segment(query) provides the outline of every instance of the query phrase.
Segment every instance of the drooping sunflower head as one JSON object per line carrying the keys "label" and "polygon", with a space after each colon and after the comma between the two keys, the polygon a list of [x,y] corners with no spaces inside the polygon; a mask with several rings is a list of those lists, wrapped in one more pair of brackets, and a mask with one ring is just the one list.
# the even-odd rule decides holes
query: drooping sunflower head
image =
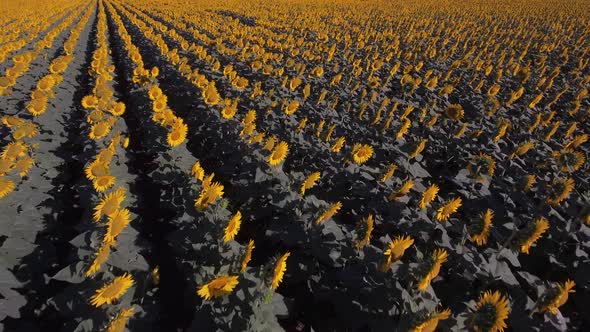
{"label": "drooping sunflower head", "polygon": [[306,190],[307,190],[315,186],[321,175],[321,173],[319,172],[313,172],[306,178],[302,184],[300,191],[301,195],[305,195]]}
{"label": "drooping sunflower head", "polygon": [[528,254],[531,246],[539,239],[540,239],[550,226],[548,220],[543,217],[537,219],[518,232],[516,239],[516,244],[522,253]]}
{"label": "drooping sunflower head", "polygon": [[575,282],[568,279],[568,280],[563,283],[559,283],[555,286],[547,290],[542,296],[537,304],[537,310],[540,312],[546,312],[555,315],[558,311],[561,306],[567,302],[570,293],[574,293]]}
{"label": "drooping sunflower head", "polygon": [[109,217],[114,216],[118,212],[121,205],[126,197],[126,191],[122,186],[112,192],[105,195],[99,202],[96,206],[94,210],[93,218],[95,222],[99,222],[103,215]]}
{"label": "drooping sunflower head", "polygon": [[401,259],[405,252],[409,247],[413,245],[414,241],[410,236],[405,235],[395,237],[390,243],[388,247],[384,252],[384,260],[380,267],[380,271],[384,272],[388,270],[392,263]]}
{"label": "drooping sunflower head", "polygon": [[281,282],[282,282],[284,275],[286,271],[286,262],[289,256],[290,256],[290,252],[287,252],[281,256],[277,261],[274,268],[271,284],[271,289],[276,290]]}
{"label": "drooping sunflower head", "polygon": [[370,243],[371,236],[374,226],[374,222],[373,215],[369,213],[368,217],[361,222],[357,230],[357,234],[362,234],[362,237],[359,236],[359,237],[355,243],[355,247],[358,249],[361,249],[366,245]]}
{"label": "drooping sunflower head", "polygon": [[469,227],[469,232],[471,239],[476,245],[481,246],[486,244],[488,239],[489,233],[492,223],[494,213],[491,209],[487,209],[487,210],[479,215],[473,222]]}
{"label": "drooping sunflower head", "polygon": [[285,160],[286,157],[289,150],[289,147],[287,143],[283,141],[282,141],[276,145],[273,149],[271,154],[268,159],[268,163],[272,166],[276,166],[278,165]]}
{"label": "drooping sunflower head", "polygon": [[331,218],[341,209],[343,205],[339,200],[338,202],[331,204],[329,208],[325,211],[316,219],[315,224],[318,225],[326,221]]}
{"label": "drooping sunflower head", "polygon": [[439,187],[435,184],[433,184],[427,188],[423,193],[419,204],[420,208],[423,209],[427,208],[436,198],[439,191]]}
{"label": "drooping sunflower head", "polygon": [[209,300],[213,298],[222,297],[230,294],[233,290],[238,284],[238,276],[223,276],[223,275],[216,278],[210,282],[200,287],[197,293],[202,299]]}
{"label": "drooping sunflower head", "polygon": [[130,307],[132,308],[123,309],[120,311],[114,319],[110,321],[109,325],[106,332],[119,332],[124,331],[128,320],[133,316],[134,312],[134,308]]}
{"label": "drooping sunflower head", "polygon": [[380,182],[383,183],[390,179],[394,174],[398,167],[395,163],[391,163],[388,167],[388,169],[386,173],[381,177]]}
{"label": "drooping sunflower head", "polygon": [[457,104],[450,104],[445,110],[445,115],[449,118],[455,121],[457,121],[461,120],[464,116],[464,111],[462,106]]}
{"label": "drooping sunflower head", "polygon": [[493,176],[496,167],[496,163],[493,157],[489,155],[484,153],[480,153],[479,155],[476,155],[471,158],[467,166],[469,172],[471,177],[475,178],[477,180],[482,180],[484,175]]}
{"label": "drooping sunflower head", "polygon": [[354,162],[358,164],[362,164],[364,163],[373,156],[374,151],[372,147],[373,146],[371,146],[367,144],[360,144],[356,143],[358,144],[354,144],[353,148],[352,155]]}
{"label": "drooping sunflower head", "polygon": [[95,294],[91,299],[91,304],[95,306],[95,307],[99,307],[105,304],[109,304],[115,301],[125,294],[128,289],[134,284],[134,281],[130,274],[125,273],[125,274],[119,277],[115,278],[112,282],[107,284],[101,288],[97,290]]}
{"label": "drooping sunflower head", "polygon": [[284,111],[287,115],[291,115],[295,113],[299,107],[300,105],[299,101],[295,100],[293,100],[286,106]]}
{"label": "drooping sunflower head", "polygon": [[436,310],[433,312],[422,314],[424,313],[419,313],[414,316],[412,320],[412,328],[409,330],[412,332],[434,332],[438,325],[439,321],[448,319],[450,317],[451,313],[450,309],[446,309],[442,311]]}
{"label": "drooping sunflower head", "polygon": [[3,198],[12,192],[16,187],[15,183],[11,180],[7,178],[1,177],[0,178],[0,198]]}
{"label": "drooping sunflower head", "polygon": [[388,198],[388,200],[393,201],[405,196],[410,193],[414,186],[414,181],[410,179],[407,179],[397,191],[392,192]]}
{"label": "drooping sunflower head", "polygon": [[224,193],[224,186],[217,182],[214,182],[209,185],[205,186],[205,182],[204,180],[203,188],[199,196],[195,202],[195,207],[201,211],[206,209],[210,204],[214,203],[217,199],[222,197]]}
{"label": "drooping sunflower head", "polygon": [[442,222],[444,222],[448,220],[451,216],[453,214],[462,206],[462,201],[461,197],[457,197],[457,198],[452,199],[441,206],[437,211],[436,217],[437,221]]}
{"label": "drooping sunflower head", "polygon": [[252,257],[252,253],[255,248],[255,245],[253,240],[249,240],[244,257],[243,259],[242,259],[240,272],[242,272],[246,271],[247,266],[249,262],[250,262]]}
{"label": "drooping sunflower head", "polygon": [[123,210],[118,210],[114,213],[109,216],[107,224],[107,230],[104,236],[103,243],[107,243],[114,242],[116,238],[131,221],[130,211],[127,209],[121,209]]}
{"label": "drooping sunflower head", "polygon": [[238,211],[232,217],[229,221],[224,231],[223,241],[227,243],[228,242],[233,240],[237,234],[239,230],[241,223],[241,213],[242,212]]}
{"label": "drooping sunflower head", "polygon": [[417,284],[417,289],[420,291],[425,291],[428,287],[433,279],[439,275],[442,264],[448,259],[448,252],[444,249],[437,249],[432,252],[432,254],[423,260],[419,266],[415,269],[414,274],[416,278]]}
{"label": "drooping sunflower head", "polygon": [[345,141],[345,137],[339,137],[332,147],[331,146],[331,151],[335,153],[339,153],[340,151],[344,145]]}
{"label": "drooping sunflower head", "polygon": [[196,161],[191,170],[191,172],[192,176],[201,181],[203,181],[205,174],[205,172],[199,161]]}
{"label": "drooping sunflower head", "polygon": [[475,331],[488,332],[503,332],[507,325],[505,321],[508,317],[510,309],[510,304],[507,298],[497,291],[487,291],[482,295],[481,295],[476,305],[475,310],[471,315],[469,320],[469,324]]}

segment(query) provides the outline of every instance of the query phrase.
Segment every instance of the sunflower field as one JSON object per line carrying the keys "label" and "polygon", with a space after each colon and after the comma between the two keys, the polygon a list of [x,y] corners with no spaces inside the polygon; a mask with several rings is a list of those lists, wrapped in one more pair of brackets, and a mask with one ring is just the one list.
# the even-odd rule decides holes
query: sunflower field
{"label": "sunflower field", "polygon": [[2,0],[0,10],[0,331],[417,331],[590,331],[590,69],[590,0],[413,0],[51,0]]}

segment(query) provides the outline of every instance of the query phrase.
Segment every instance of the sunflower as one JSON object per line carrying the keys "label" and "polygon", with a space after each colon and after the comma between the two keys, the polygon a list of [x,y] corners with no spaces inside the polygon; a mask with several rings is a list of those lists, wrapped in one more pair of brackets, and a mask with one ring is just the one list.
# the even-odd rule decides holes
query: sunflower
{"label": "sunflower", "polygon": [[536,182],[536,178],[535,175],[526,175],[524,181],[524,182],[523,190],[526,192],[530,190]]}
{"label": "sunflower", "polygon": [[373,156],[374,151],[372,147],[370,145],[366,144],[360,144],[356,143],[353,147],[352,155],[354,162],[358,164],[362,164],[364,163]]}
{"label": "sunflower", "polygon": [[191,171],[191,173],[193,177],[201,181],[203,181],[205,173],[205,172],[201,165],[199,161],[198,161],[192,166]]}
{"label": "sunflower", "polygon": [[222,109],[221,113],[223,118],[226,119],[230,119],[234,117],[237,112],[237,98],[236,101],[233,103],[228,104]]}
{"label": "sunflower", "polygon": [[287,115],[291,115],[295,113],[300,105],[300,104],[297,100],[293,100],[286,106],[284,111]]}
{"label": "sunflower", "polygon": [[15,140],[19,140],[25,138],[25,137],[30,138],[32,138],[38,135],[38,126],[32,123],[24,123],[18,127],[12,134],[12,135]]}
{"label": "sunflower", "polygon": [[436,198],[439,191],[439,187],[435,184],[433,184],[425,190],[422,195],[419,205],[421,209],[424,209],[428,207]]}
{"label": "sunflower", "polygon": [[125,294],[128,289],[134,284],[134,280],[129,274],[125,273],[125,274],[121,276],[116,278],[110,283],[97,290],[95,294],[91,299],[91,304],[96,307],[100,307],[104,304],[110,304],[118,299]]}
{"label": "sunflower", "polygon": [[274,136],[272,136],[268,138],[265,144],[262,149],[268,151],[272,151],[276,143],[276,137]]}
{"label": "sunflower", "polygon": [[289,84],[289,88],[293,91],[302,84],[302,82],[301,78],[297,77],[293,77],[290,82]]}
{"label": "sunflower", "polygon": [[506,121],[502,121],[498,130],[498,132],[494,138],[493,140],[495,143],[499,142],[500,139],[505,136],[506,132],[509,127],[509,123]]}
{"label": "sunflower", "polygon": [[102,265],[106,262],[110,254],[110,248],[113,243],[111,242],[104,242],[101,246],[97,251],[94,258],[93,262],[85,273],[86,277],[90,277],[97,273],[100,269]]}
{"label": "sunflower", "polygon": [[204,100],[207,105],[215,105],[219,103],[221,97],[220,96],[214,82],[210,82],[205,88],[202,93],[202,96]]}
{"label": "sunflower", "polygon": [[442,249],[436,249],[422,264],[417,267],[416,274],[418,278],[418,282],[417,289],[420,291],[425,291],[428,287],[433,279],[439,275],[440,269],[442,265],[448,258],[448,254],[446,250]]}
{"label": "sunflower", "polygon": [[109,216],[107,224],[107,230],[104,237],[103,243],[113,242],[115,239],[123,230],[130,222],[130,211],[127,209],[123,209],[117,211]]}
{"label": "sunflower", "polygon": [[105,191],[114,185],[115,181],[115,177],[111,175],[102,175],[93,180],[93,185],[94,187],[97,192],[103,192]]}
{"label": "sunflower", "polygon": [[95,109],[98,105],[98,99],[96,96],[92,95],[88,95],[82,98],[82,100],[81,105],[82,103],[83,108],[88,109]]}
{"label": "sunflower", "polygon": [[224,231],[224,234],[223,239],[226,243],[233,240],[237,234],[239,230],[241,223],[241,212],[237,211],[235,215],[230,219]]}
{"label": "sunflower", "polygon": [[491,227],[494,214],[491,209],[487,209],[487,210],[479,215],[476,219],[468,228],[469,234],[473,242],[478,246],[482,246],[486,244],[488,239],[489,233]]}
{"label": "sunflower", "polygon": [[332,145],[331,150],[334,153],[339,153],[345,143],[345,137],[339,137],[336,142]]}
{"label": "sunflower", "polygon": [[148,91],[148,95],[150,99],[150,100],[154,101],[158,99],[159,97],[163,95],[163,93],[161,89],[158,85],[153,85],[149,87]]}
{"label": "sunflower", "polygon": [[422,153],[425,148],[426,144],[428,141],[428,139],[421,139],[419,143],[416,147],[414,151],[410,154],[408,158],[411,159],[415,158],[417,156],[421,153]]}
{"label": "sunflower", "polygon": [[268,158],[268,163],[272,166],[276,166],[285,160],[286,157],[289,150],[289,147],[287,143],[283,141],[282,141],[276,145],[273,149],[271,154]]}
{"label": "sunflower", "polygon": [[507,298],[497,291],[493,292],[491,291],[487,291],[482,295],[481,295],[469,320],[469,324],[476,332],[503,332],[505,328],[507,328],[505,321],[508,317],[510,309],[510,304]]}
{"label": "sunflower", "polygon": [[413,245],[414,241],[411,237],[407,236],[398,236],[389,243],[388,249],[384,251],[385,258],[383,262],[380,267],[380,271],[384,272],[388,270],[392,263],[398,261],[403,256],[405,252],[409,247]]}
{"label": "sunflower", "polygon": [[462,205],[462,200],[459,196],[447,202],[440,207],[437,211],[436,217],[437,221],[442,222],[444,222],[448,220],[452,214],[456,212]]}
{"label": "sunflower", "polygon": [[404,123],[400,128],[396,134],[396,138],[399,139],[401,138],[407,133],[411,126],[411,120],[406,118]]}
{"label": "sunflower", "polygon": [[584,164],[586,160],[586,158],[583,152],[570,150],[565,150],[560,152],[558,151],[553,152],[552,155],[556,162],[562,172],[569,173],[579,170]]}
{"label": "sunflower", "polygon": [[33,99],[29,102],[27,106],[27,110],[34,116],[38,116],[43,114],[46,112],[48,105],[48,97],[44,96],[40,98]]}
{"label": "sunflower", "polygon": [[547,197],[546,201],[551,205],[557,206],[562,202],[569,197],[570,194],[573,190],[575,186],[575,181],[571,178],[566,178],[564,179],[555,179],[551,185],[547,186]]}
{"label": "sunflower", "polygon": [[380,182],[383,183],[384,183],[393,176],[398,167],[395,163],[391,163],[388,167],[388,169],[386,173],[381,177]]}
{"label": "sunflower", "polygon": [[526,142],[517,147],[513,153],[509,156],[509,159],[513,159],[516,156],[521,156],[525,154],[531,149],[535,146],[535,142],[531,141],[527,141],[529,142]]}
{"label": "sunflower", "polygon": [[163,112],[167,107],[167,99],[165,95],[161,95],[154,102],[153,100],[152,108],[153,112],[158,113]]}
{"label": "sunflower", "polygon": [[361,227],[364,227],[364,235],[362,239],[361,240],[357,240],[355,244],[355,247],[360,250],[361,249],[366,245],[370,243],[371,236],[374,226],[374,221],[373,216],[374,215],[370,214],[369,215],[361,225]]}
{"label": "sunflower", "polygon": [[124,332],[128,320],[132,317],[134,313],[134,309],[132,308],[128,308],[126,309],[122,309],[113,320],[111,320],[108,327],[106,332]]}
{"label": "sunflower", "polygon": [[407,195],[414,186],[414,182],[411,180],[406,180],[402,185],[399,190],[390,194],[388,198],[389,201],[393,201]]}
{"label": "sunflower", "polygon": [[563,283],[559,283],[554,287],[547,290],[540,299],[537,305],[536,310],[539,312],[546,312],[555,315],[558,311],[561,306],[567,302],[569,294],[575,292],[574,288],[575,282],[568,279],[568,280]]}
{"label": "sunflower", "polygon": [[95,140],[97,140],[103,138],[107,135],[108,135],[111,129],[110,124],[106,121],[102,121],[96,123],[92,125],[90,135],[89,133],[89,138]]}
{"label": "sunflower", "polygon": [[305,179],[301,187],[300,192],[302,196],[305,195],[306,190],[307,190],[315,186],[321,175],[321,173],[319,172],[313,172]]}
{"label": "sunflower", "polygon": [[255,110],[249,110],[244,118],[243,117],[242,123],[244,126],[252,123],[256,120],[257,116],[257,114]]}
{"label": "sunflower", "polygon": [[18,159],[14,164],[14,168],[19,171],[19,176],[22,177],[26,176],[33,165],[34,163],[34,159],[30,157],[23,157],[25,158]]}
{"label": "sunflower", "polygon": [[255,135],[251,136],[247,142],[248,145],[253,144],[261,144],[264,139],[266,135],[266,133],[264,132],[260,132]]}
{"label": "sunflower", "polygon": [[20,141],[14,141],[5,146],[1,155],[1,158],[7,160],[14,161],[18,158],[24,157],[26,154],[26,152],[29,147],[28,145]]}
{"label": "sunflower", "polygon": [[246,271],[247,265],[251,260],[252,256],[252,253],[255,247],[254,241],[253,240],[249,240],[244,257],[243,259],[242,259],[240,272],[242,273]]}
{"label": "sunflower", "polygon": [[540,239],[545,232],[549,229],[549,223],[546,218],[541,217],[533,222],[523,229],[518,232],[516,242],[519,248],[522,253],[528,254],[531,246],[539,239]]}
{"label": "sunflower", "polygon": [[464,116],[464,110],[462,106],[457,104],[450,104],[445,110],[445,115],[449,118],[455,121],[460,121]]}
{"label": "sunflower", "polygon": [[275,265],[271,283],[271,289],[276,290],[281,282],[282,282],[286,268],[286,262],[289,256],[290,256],[290,252],[287,252],[281,256],[277,261]]}
{"label": "sunflower", "polygon": [[568,143],[564,146],[564,150],[568,151],[577,148],[581,145],[589,140],[589,135],[587,134],[583,134],[575,136],[569,143]]}
{"label": "sunflower", "polygon": [[5,197],[13,191],[16,187],[15,183],[11,180],[7,179],[3,177],[0,177],[0,198],[4,198]]}
{"label": "sunflower", "polygon": [[437,310],[425,316],[421,317],[417,317],[414,321],[410,330],[410,332],[434,332],[438,325],[439,321],[448,319],[450,317],[451,313],[450,309],[445,309],[447,310],[439,311]]}
{"label": "sunflower", "polygon": [[110,109],[111,114],[115,115],[116,116],[121,116],[125,113],[126,107],[125,103],[121,102],[117,102],[111,110]]}
{"label": "sunflower", "polygon": [[104,216],[113,217],[119,210],[120,206],[126,198],[126,191],[122,186],[110,193],[105,195],[100,201],[94,209],[93,220],[97,223]]}
{"label": "sunflower", "polygon": [[26,123],[26,121],[16,116],[12,116],[6,115],[1,118],[2,123],[6,126],[10,128],[14,127],[18,127]]}
{"label": "sunflower", "polygon": [[202,190],[199,196],[195,201],[195,207],[201,211],[206,209],[210,204],[214,203],[217,199],[222,197],[224,193],[224,186],[217,182],[214,182],[209,185],[205,186]]}
{"label": "sunflower", "polygon": [[47,75],[38,81],[37,85],[37,89],[44,92],[48,92],[50,90],[54,87],[56,82],[55,81],[53,76],[51,75]]}
{"label": "sunflower", "polygon": [[338,202],[331,204],[328,209],[324,212],[316,219],[315,224],[318,225],[328,220],[334,216],[342,207],[342,204],[339,200]]}
{"label": "sunflower", "polygon": [[12,170],[14,169],[15,162],[12,160],[4,159],[0,159],[0,176],[6,175],[8,173]]}
{"label": "sunflower", "polygon": [[492,97],[496,96],[500,89],[501,88],[500,85],[496,84],[494,84],[489,88],[487,92],[488,96]]}
{"label": "sunflower", "polygon": [[181,144],[186,138],[188,130],[188,126],[180,120],[179,121],[175,121],[175,122],[172,127],[172,130],[168,133],[167,138],[167,142],[169,146],[174,147],[175,147]]}
{"label": "sunflower", "polygon": [[467,169],[472,177],[478,180],[482,180],[483,179],[482,175],[485,174],[491,177],[495,173],[496,163],[493,157],[489,155],[484,153],[480,153],[479,155],[476,155],[471,158],[468,165],[467,164]]}
{"label": "sunflower", "polygon": [[223,275],[218,277],[206,284],[200,287],[198,291],[198,295],[205,300],[209,300],[213,298],[222,297],[230,294],[233,290],[238,284],[238,276],[225,276]]}
{"label": "sunflower", "polygon": [[98,159],[97,159],[92,162],[85,168],[85,172],[87,179],[92,181],[98,177],[106,175],[108,175],[109,171],[109,165],[106,163]]}

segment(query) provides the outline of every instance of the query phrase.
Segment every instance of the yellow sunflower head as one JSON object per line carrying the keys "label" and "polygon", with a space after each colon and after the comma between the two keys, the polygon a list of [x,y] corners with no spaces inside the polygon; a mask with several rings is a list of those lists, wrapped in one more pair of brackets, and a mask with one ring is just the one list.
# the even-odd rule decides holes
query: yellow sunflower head
{"label": "yellow sunflower head", "polygon": [[503,332],[507,325],[505,321],[508,317],[510,309],[510,304],[507,298],[497,291],[487,291],[482,295],[481,295],[476,305],[475,310],[471,315],[469,321],[469,325],[476,331]]}

